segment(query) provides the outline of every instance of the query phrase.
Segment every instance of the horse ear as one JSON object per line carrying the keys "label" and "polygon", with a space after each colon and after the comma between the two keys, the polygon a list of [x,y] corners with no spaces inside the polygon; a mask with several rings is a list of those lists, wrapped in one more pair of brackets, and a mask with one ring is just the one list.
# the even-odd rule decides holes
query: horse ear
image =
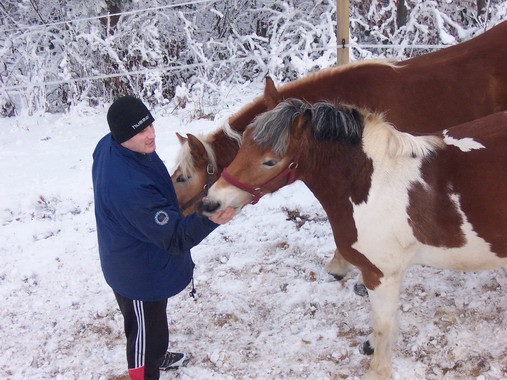
{"label": "horse ear", "polygon": [[265,79],[264,101],[266,106],[268,110],[271,110],[277,106],[281,101],[281,96],[276,88],[274,83],[272,79],[268,76]]}
{"label": "horse ear", "polygon": [[207,153],[202,142],[195,136],[191,134],[187,134],[189,148],[192,156],[195,161],[206,160],[207,156]]}
{"label": "horse ear", "polygon": [[181,145],[183,145],[187,140],[188,139],[184,137],[177,132],[176,131],[176,135]]}

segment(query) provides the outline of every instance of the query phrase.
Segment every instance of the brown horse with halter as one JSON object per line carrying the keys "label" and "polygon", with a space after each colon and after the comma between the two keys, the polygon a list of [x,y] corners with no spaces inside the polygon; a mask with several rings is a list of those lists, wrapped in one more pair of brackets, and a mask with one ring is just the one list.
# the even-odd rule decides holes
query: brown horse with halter
{"label": "brown horse with halter", "polygon": [[331,225],[336,245],[345,259],[360,269],[369,294],[372,311],[372,331],[362,350],[374,354],[365,379],[390,379],[392,352],[397,337],[400,291],[404,273],[412,266],[417,264],[466,271],[486,270],[507,265],[507,144],[507,111],[431,134],[399,132],[380,115],[349,106],[318,103],[311,105],[298,99],[290,99],[281,103],[274,109],[258,116],[244,133],[242,144],[235,158],[198,207],[203,214],[209,216],[228,207],[237,209],[298,179],[304,182],[323,206]]}
{"label": "brown horse with halter", "polygon": [[[236,155],[242,133],[253,118],[284,99],[297,98],[312,103],[323,101],[342,102],[384,114],[384,118],[403,131],[429,132],[449,127],[493,113],[507,108],[507,22],[503,22],[484,33],[468,41],[439,51],[396,63],[369,61],[325,69],[276,89],[272,81],[267,79],[264,95],[256,99],[229,118],[228,123],[208,136],[187,135],[188,139],[178,135],[182,144],[177,167],[172,176],[182,212],[186,214],[195,211],[196,202],[202,198],[211,184],[215,181]],[[348,262],[337,251],[327,267],[328,271],[337,277],[345,275],[348,269]]]}

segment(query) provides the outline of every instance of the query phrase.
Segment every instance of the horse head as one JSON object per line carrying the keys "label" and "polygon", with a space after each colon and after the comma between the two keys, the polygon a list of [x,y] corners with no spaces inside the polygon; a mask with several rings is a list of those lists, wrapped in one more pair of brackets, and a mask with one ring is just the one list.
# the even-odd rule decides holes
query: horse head
{"label": "horse head", "polygon": [[[197,203],[207,194],[207,190],[220,175],[224,167],[228,166],[236,154],[241,138],[240,132],[245,128],[239,125],[235,128],[225,123],[219,130],[207,136],[195,136],[188,133],[186,138],[176,132],[181,147],[178,155],[177,166],[171,177],[177,195],[179,206],[184,216],[196,211]],[[263,107],[268,110],[274,109],[282,99],[271,77],[265,77],[264,95],[258,99]],[[236,142],[231,145],[231,141]]]}
{"label": "horse head", "polygon": [[361,139],[363,117],[357,109],[346,106],[334,106],[325,102],[312,105],[298,99],[289,99],[280,103],[273,109],[258,116],[245,131],[241,148],[230,166],[222,171],[221,177],[210,190],[209,194],[197,208],[202,214],[209,215],[222,210],[229,206],[239,210],[249,203],[255,204],[263,195],[271,193],[301,178],[305,178],[307,172],[311,170],[313,159],[299,161],[304,157],[309,157],[308,152],[311,140],[335,141],[344,140],[356,145]]}
{"label": "horse head", "polygon": [[183,215],[188,215],[194,211],[198,201],[207,194],[208,189],[218,176],[216,168],[216,160],[210,145],[203,139],[188,133],[186,138],[176,133],[181,145],[178,160],[179,164],[171,177],[178,199],[179,206]]}

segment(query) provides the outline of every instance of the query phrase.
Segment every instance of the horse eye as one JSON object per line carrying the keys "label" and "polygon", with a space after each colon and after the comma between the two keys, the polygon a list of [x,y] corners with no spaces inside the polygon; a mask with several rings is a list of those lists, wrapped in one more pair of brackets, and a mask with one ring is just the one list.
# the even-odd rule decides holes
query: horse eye
{"label": "horse eye", "polygon": [[266,166],[271,167],[275,166],[278,162],[279,161],[273,160],[269,160],[262,163],[264,164],[262,165]]}
{"label": "horse eye", "polygon": [[178,183],[182,183],[186,182],[189,178],[184,177],[183,175],[179,175],[176,179],[177,184]]}

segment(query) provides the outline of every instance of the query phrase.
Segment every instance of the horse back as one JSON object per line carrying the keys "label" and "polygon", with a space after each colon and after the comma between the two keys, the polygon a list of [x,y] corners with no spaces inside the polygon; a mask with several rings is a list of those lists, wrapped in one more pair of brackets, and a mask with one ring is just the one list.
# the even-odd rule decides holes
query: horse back
{"label": "horse back", "polygon": [[[395,125],[397,129],[404,131],[415,131],[423,133],[433,132],[485,116],[492,113],[507,109],[507,28],[507,22],[503,22],[490,30],[466,42],[435,52],[393,64],[377,61],[367,61],[326,69],[281,87],[279,91],[283,98],[296,97],[312,103],[323,101],[348,104],[375,112],[383,113],[386,120]],[[252,105],[251,110],[260,111],[256,108]]]}
{"label": "horse back", "polygon": [[[434,157],[423,162],[421,168],[421,181],[413,184],[409,190],[409,202],[407,212],[412,230],[418,241],[435,248],[444,248],[450,252],[449,257],[452,257],[452,250],[465,256],[470,255],[466,265],[457,268],[474,270],[487,268],[490,262],[497,262],[500,257],[507,263],[507,199],[504,194],[507,183],[507,112],[501,112],[445,130],[442,135],[446,144],[445,149],[436,152]],[[481,261],[473,255],[482,253],[485,261]]]}
{"label": "horse back", "polygon": [[411,65],[425,65],[440,61],[442,62],[461,61],[471,56],[477,56],[479,57],[497,52],[505,51],[505,39],[507,35],[507,21],[504,21],[490,29],[468,40],[441,50],[422,55],[406,60],[405,63]]}

